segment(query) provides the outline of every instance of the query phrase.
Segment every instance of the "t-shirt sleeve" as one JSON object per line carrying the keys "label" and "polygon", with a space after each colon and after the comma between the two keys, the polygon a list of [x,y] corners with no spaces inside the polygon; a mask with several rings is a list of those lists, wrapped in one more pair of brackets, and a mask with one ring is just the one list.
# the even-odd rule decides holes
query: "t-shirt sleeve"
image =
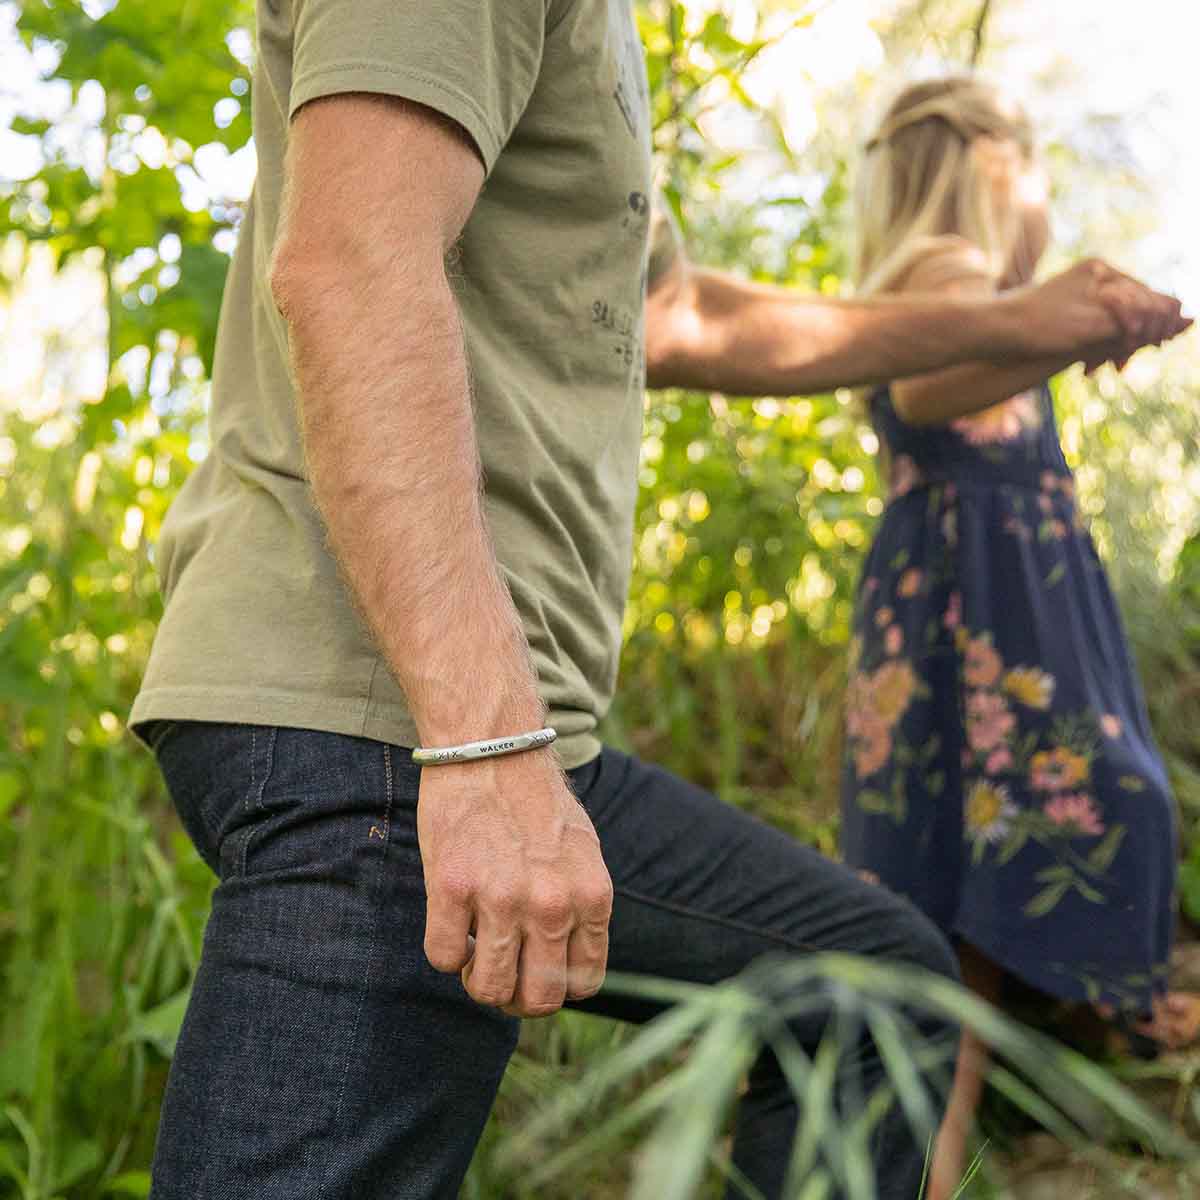
{"label": "t-shirt sleeve", "polygon": [[545,35],[547,0],[294,0],[292,82],[289,99],[289,117],[312,99],[351,91],[392,95],[420,103],[456,121],[473,140],[488,172],[522,115],[539,75]]}
{"label": "t-shirt sleeve", "polygon": [[663,197],[656,193],[652,204],[649,237],[649,254],[647,268],[647,290],[652,291],[656,285],[667,273],[682,253],[682,236],[673,213]]}

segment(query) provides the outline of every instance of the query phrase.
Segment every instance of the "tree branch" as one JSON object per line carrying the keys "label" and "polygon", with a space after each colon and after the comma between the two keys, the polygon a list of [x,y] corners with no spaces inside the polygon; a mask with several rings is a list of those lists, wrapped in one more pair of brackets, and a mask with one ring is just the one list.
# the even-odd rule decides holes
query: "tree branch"
{"label": "tree branch", "polygon": [[970,69],[974,71],[977,67],[983,48],[987,25],[992,5],[992,0],[983,0],[974,25],[972,51],[969,62]]}

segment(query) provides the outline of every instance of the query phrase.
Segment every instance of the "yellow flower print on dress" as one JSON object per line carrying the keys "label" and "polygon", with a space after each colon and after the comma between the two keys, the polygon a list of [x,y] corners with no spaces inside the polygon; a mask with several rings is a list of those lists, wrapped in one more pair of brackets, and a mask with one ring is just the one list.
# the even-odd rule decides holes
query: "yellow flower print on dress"
{"label": "yellow flower print on dress", "polygon": [[856,774],[861,779],[873,774],[884,766],[892,752],[892,732],[905,713],[921,683],[910,662],[900,659],[891,659],[872,672],[857,671],[852,677],[847,688],[847,731],[852,745]]}
{"label": "yellow flower print on dress", "polygon": [[1033,755],[1030,764],[1030,780],[1033,790],[1058,791],[1074,787],[1086,780],[1089,774],[1088,760],[1082,755],[1061,746],[1048,751],[1042,751]]}
{"label": "yellow flower print on dress", "polygon": [[964,677],[968,686],[975,688],[986,688],[995,684],[1003,669],[1002,659],[994,648],[989,633],[969,639],[964,654]]}
{"label": "yellow flower print on dress", "polygon": [[966,797],[965,820],[967,833],[975,841],[998,842],[1006,835],[1018,810],[1012,802],[1007,787],[988,780],[978,780],[971,787]]}
{"label": "yellow flower print on dress", "polygon": [[897,723],[907,709],[917,688],[918,680],[911,663],[906,660],[892,660],[881,665],[870,679],[870,704],[876,714],[889,729]]}
{"label": "yellow flower print on dress", "polygon": [[848,661],[848,668],[851,673],[856,671],[861,658],[863,646],[863,637],[859,634],[854,634],[850,640],[847,657]]}
{"label": "yellow flower print on dress", "polygon": [[1055,680],[1052,675],[1035,667],[1016,667],[1004,674],[1002,685],[1004,690],[1021,704],[1033,709],[1044,710],[1049,708],[1055,690]]}

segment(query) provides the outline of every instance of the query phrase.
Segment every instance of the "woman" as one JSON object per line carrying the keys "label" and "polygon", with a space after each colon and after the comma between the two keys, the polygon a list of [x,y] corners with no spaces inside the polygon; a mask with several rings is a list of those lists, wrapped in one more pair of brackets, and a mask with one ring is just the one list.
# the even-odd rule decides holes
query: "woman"
{"label": "woman", "polygon": [[[1047,378],[1071,364],[1065,359],[1028,367],[980,364],[894,384],[871,395],[870,406],[891,486],[888,506],[865,567],[856,610],[843,783],[844,851],[847,863],[909,897],[956,939],[967,985],[996,1001],[1009,975],[1049,995],[1141,1020],[1142,1031],[1167,1040],[1188,1016],[1183,1000],[1163,1001],[1173,923],[1176,840],[1173,803],[1107,579],[1074,502],[1074,484],[1058,440]],[[1047,241],[1046,188],[1025,114],[973,78],[912,85],[893,103],[866,149],[859,194],[860,295],[941,291],[982,296],[1029,282]],[[981,1090],[986,1053],[975,1038],[966,1035],[931,1174],[930,1200],[947,1200],[961,1178],[966,1138]]]}

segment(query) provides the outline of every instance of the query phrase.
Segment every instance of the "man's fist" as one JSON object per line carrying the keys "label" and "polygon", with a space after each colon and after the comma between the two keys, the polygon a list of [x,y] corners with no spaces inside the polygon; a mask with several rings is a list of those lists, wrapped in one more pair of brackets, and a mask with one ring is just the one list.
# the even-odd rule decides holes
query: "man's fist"
{"label": "man's fist", "polygon": [[1111,359],[1121,367],[1136,350],[1148,345],[1158,345],[1191,327],[1191,318],[1183,317],[1178,299],[1155,291],[1096,258],[1080,262],[1042,285],[1014,290],[1004,301],[1012,305],[1017,319],[1018,352],[1026,356],[1054,358],[1069,354],[1085,361],[1089,369]]}
{"label": "man's fist", "polygon": [[571,792],[550,751],[540,750],[516,755],[424,769],[421,779],[418,813],[418,833],[428,900],[425,952],[433,967],[447,973],[460,972],[467,991],[477,1001],[523,1017],[546,1016],[558,1010],[566,998],[582,999],[597,993],[604,979],[613,891],[591,820]]}

